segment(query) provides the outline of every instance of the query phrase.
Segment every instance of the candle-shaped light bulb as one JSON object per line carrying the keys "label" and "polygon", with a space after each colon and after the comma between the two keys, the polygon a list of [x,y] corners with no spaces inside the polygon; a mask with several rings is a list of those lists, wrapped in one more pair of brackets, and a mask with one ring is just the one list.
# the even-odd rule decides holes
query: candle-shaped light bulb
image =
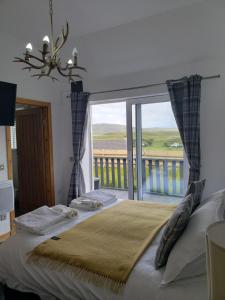
{"label": "candle-shaped light bulb", "polygon": [[42,52],[44,57],[48,52],[49,42],[50,42],[49,38],[46,34],[46,37],[45,35],[42,41],[43,41],[43,51]]}
{"label": "candle-shaped light bulb", "polygon": [[48,36],[46,36],[48,35],[44,36],[43,41],[43,43],[45,43],[49,44],[50,42],[50,40]]}
{"label": "candle-shaped light bulb", "polygon": [[28,52],[32,52],[33,48],[31,43],[28,43],[26,46],[26,51]]}
{"label": "candle-shaped light bulb", "polygon": [[76,47],[73,49],[72,56],[73,54],[73,59],[74,61],[73,62],[74,66],[77,66],[77,61],[78,61],[77,57],[78,53],[78,49]]}
{"label": "candle-shaped light bulb", "polygon": [[76,47],[74,48],[72,54],[74,58],[75,55],[76,57],[78,53],[78,49]]}
{"label": "candle-shaped light bulb", "polygon": [[72,67],[73,63],[72,59],[69,59],[67,63],[70,67],[71,65]]}

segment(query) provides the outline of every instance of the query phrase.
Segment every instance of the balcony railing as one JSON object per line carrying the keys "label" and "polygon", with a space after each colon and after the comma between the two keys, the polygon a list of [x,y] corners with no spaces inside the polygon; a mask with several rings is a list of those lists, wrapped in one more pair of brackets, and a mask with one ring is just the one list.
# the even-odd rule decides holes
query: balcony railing
{"label": "balcony railing", "polygon": [[[152,193],[169,195],[178,196],[183,196],[184,192],[184,163],[182,159],[161,159],[149,157],[143,157],[142,160],[142,169],[143,191],[145,193]],[[100,157],[94,156],[94,176],[99,178],[101,187],[104,188],[128,190],[128,163],[127,158],[123,157]],[[135,159],[133,164],[134,176],[134,188],[136,191],[136,163]]]}

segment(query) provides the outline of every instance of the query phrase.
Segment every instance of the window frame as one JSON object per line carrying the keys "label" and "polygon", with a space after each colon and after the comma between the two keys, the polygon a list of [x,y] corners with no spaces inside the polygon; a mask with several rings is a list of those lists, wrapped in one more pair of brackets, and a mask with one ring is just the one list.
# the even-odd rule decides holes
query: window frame
{"label": "window frame", "polygon": [[[88,106],[89,113],[88,140],[90,140],[86,143],[90,145],[89,149],[89,153],[90,159],[89,158],[90,168],[90,176],[91,188],[92,190],[94,185],[93,168],[93,146],[92,123],[92,106],[94,105],[109,104],[125,102],[126,106],[126,116],[127,138],[127,154],[128,164],[132,162],[131,157],[133,156],[132,151],[133,149],[132,138],[132,105],[158,103],[169,102],[171,101],[168,92],[164,92],[162,93],[155,93],[146,95],[126,97],[117,98],[113,99],[97,100],[90,100]],[[187,187],[188,183],[188,178],[189,166],[185,151],[183,151],[184,167],[184,191]],[[133,176],[129,176],[129,167],[128,169],[128,187],[133,186]],[[129,196],[131,196],[131,193],[128,189]]]}

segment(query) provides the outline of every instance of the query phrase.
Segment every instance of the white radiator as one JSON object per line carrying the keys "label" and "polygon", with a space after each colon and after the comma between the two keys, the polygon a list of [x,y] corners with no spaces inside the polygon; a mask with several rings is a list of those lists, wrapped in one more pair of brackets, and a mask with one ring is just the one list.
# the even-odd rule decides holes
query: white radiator
{"label": "white radiator", "polygon": [[10,223],[10,215],[11,214],[7,213],[5,215],[5,220],[1,221],[0,222],[0,238],[1,236],[1,235],[8,234],[6,233],[10,232],[11,228]]}
{"label": "white radiator", "polygon": [[11,211],[14,210],[14,193],[13,182],[10,180],[6,180],[8,181],[1,181],[0,184],[0,214],[2,213],[6,213]]}
{"label": "white radiator", "polygon": [[13,211],[14,209],[14,193],[13,182],[10,180],[6,181],[1,181],[0,184],[0,236],[5,234],[9,232],[10,230],[10,211]]}

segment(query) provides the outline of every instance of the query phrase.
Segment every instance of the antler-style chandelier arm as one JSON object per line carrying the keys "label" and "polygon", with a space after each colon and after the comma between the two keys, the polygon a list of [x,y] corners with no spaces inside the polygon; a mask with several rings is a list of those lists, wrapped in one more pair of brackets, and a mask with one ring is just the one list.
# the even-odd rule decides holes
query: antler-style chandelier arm
{"label": "antler-style chandelier arm", "polygon": [[46,61],[44,53],[41,51],[39,52],[42,53],[42,59],[39,58],[33,55],[29,54],[29,58],[36,60],[42,63],[45,61]]}
{"label": "antler-style chandelier arm", "polygon": [[70,68],[72,67],[69,67],[69,66],[68,62],[65,67],[62,67],[61,61],[59,58],[57,61],[57,70],[58,68],[62,71],[66,71]]}
{"label": "antler-style chandelier arm", "polygon": [[66,31],[63,27],[61,34],[62,35],[58,38],[57,39],[55,43],[55,47],[54,47],[52,55],[53,55],[55,58],[62,47],[63,47],[66,42],[68,38],[69,32],[69,25],[67,21],[66,26]]}
{"label": "antler-style chandelier arm", "polygon": [[54,83],[55,80],[56,81],[57,81],[59,80],[55,77],[50,75],[53,69],[50,64],[49,66],[48,64],[48,70],[47,74],[46,72],[44,72],[37,74],[32,75],[32,77],[37,77],[39,79],[43,77],[50,77]]}
{"label": "antler-style chandelier arm", "polygon": [[41,64],[43,65],[39,66],[35,65],[24,59],[17,57],[14,58],[16,59],[12,61],[15,62],[20,62],[24,63],[28,65],[34,69],[41,69],[45,67],[45,65]]}
{"label": "antler-style chandelier arm", "polygon": [[73,65],[75,66],[71,66],[71,69],[75,70],[76,69],[81,70],[85,72],[87,72],[87,69],[83,67],[77,66],[79,65]]}
{"label": "antler-style chandelier arm", "polygon": [[76,74],[72,74],[71,69],[67,69],[69,70],[69,73],[67,74],[63,73],[62,70],[62,68],[61,70],[58,66],[57,69],[61,76],[62,75],[64,77],[76,77],[80,79],[82,79],[82,77],[80,75]]}

